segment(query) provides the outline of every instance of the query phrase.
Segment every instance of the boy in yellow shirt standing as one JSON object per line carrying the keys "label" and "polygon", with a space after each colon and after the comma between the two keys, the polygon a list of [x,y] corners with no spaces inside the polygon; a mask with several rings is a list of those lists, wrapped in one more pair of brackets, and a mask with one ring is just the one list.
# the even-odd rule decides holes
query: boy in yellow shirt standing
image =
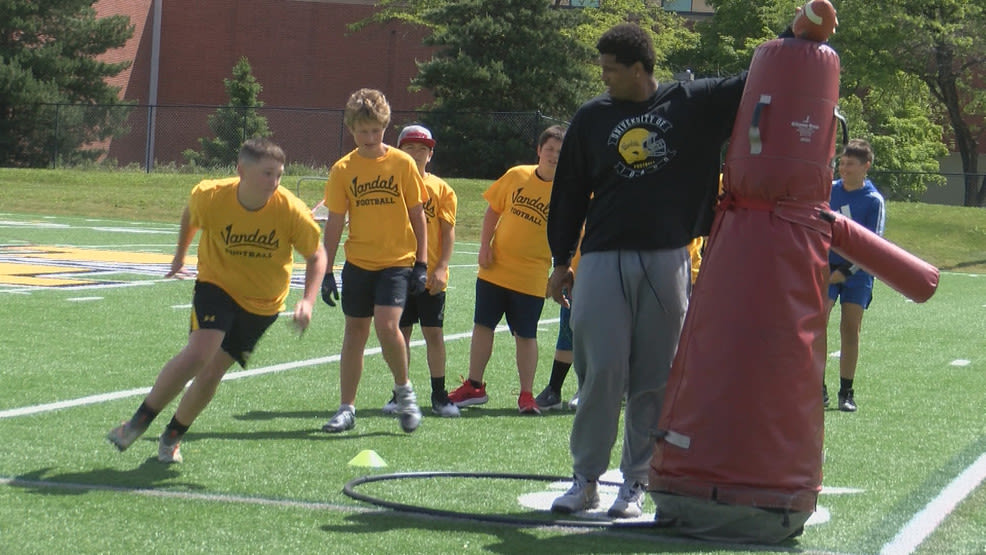
{"label": "boy in yellow shirt standing", "polygon": [[[430,130],[420,125],[409,125],[402,130],[398,139],[398,148],[406,152],[414,159],[427,191],[428,198],[424,203],[428,237],[428,262],[426,290],[416,295],[409,295],[400,320],[400,327],[409,355],[412,329],[415,323],[419,323],[426,343],[426,357],[431,379],[432,412],[444,417],[456,417],[460,415],[458,407],[450,401],[445,383],[446,367],[446,352],[443,334],[443,324],[446,301],[446,291],[449,275],[449,266],[454,244],[454,230],[457,208],[457,196],[446,181],[427,171],[427,166],[433,156],[435,141]],[[393,396],[383,409],[384,414],[394,414],[398,407]]]}
{"label": "boy in yellow shirt standing", "polygon": [[326,269],[326,255],[319,241],[319,229],[306,205],[286,189],[279,185],[285,162],[284,150],[266,139],[250,139],[241,147],[237,165],[238,177],[203,181],[193,189],[181,218],[177,248],[167,277],[183,277],[191,274],[184,269],[185,255],[198,230],[202,230],[198,251],[197,278],[195,284],[189,336],[186,346],[162,368],[151,390],[131,419],[111,431],[106,438],[122,452],[144,433],[155,418],[192,380],[159,441],[158,460],[167,463],[183,462],[179,444],[188,428],[211,400],[223,376],[235,362],[244,367],[259,340],[283,309],[294,263],[293,249],[306,258],[304,295],[294,308],[294,323],[303,332],[310,322],[313,305],[318,295],[318,283]]}
{"label": "boy in yellow shirt standing", "polygon": [[516,357],[520,382],[518,409],[521,414],[541,414],[532,392],[538,357],[536,333],[545,298],[548,274],[551,267],[551,253],[547,242],[546,225],[552,185],[564,134],[562,126],[551,126],[540,135],[537,148],[538,164],[515,166],[490,186],[483,196],[490,203],[483,220],[480,248],[473,331],[470,351],[468,379],[449,396],[460,407],[483,404],[488,401],[483,376],[492,352],[495,328],[504,316],[516,342]]}
{"label": "boy in yellow shirt standing", "polygon": [[[394,378],[393,393],[401,428],[408,434],[418,428],[421,417],[414,390],[408,378],[408,352],[398,325],[407,297],[424,291],[426,286],[427,252],[426,222],[423,205],[428,196],[414,159],[406,153],[383,143],[384,132],[390,121],[391,110],[383,93],[372,89],[360,89],[349,96],[344,113],[344,122],[354,139],[357,148],[333,164],[325,189],[324,203],[329,212],[324,235],[324,245],[330,261],[334,261],[348,213],[349,231],[344,247],[346,260],[342,272],[342,310],[346,317],[340,363],[341,407],[323,427],[324,432],[339,433],[355,427],[355,400],[363,369],[363,357],[372,321],[385,360]],[[331,270],[325,274],[322,286],[323,300],[332,307],[338,298],[336,281]]]}

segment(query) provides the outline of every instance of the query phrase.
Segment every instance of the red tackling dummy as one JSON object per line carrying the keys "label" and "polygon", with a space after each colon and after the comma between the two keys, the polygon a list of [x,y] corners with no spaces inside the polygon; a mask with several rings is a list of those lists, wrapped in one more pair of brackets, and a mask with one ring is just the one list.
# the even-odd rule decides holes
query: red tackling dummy
{"label": "red tackling dummy", "polygon": [[648,483],[660,517],[684,534],[718,541],[772,543],[797,535],[813,511],[821,488],[823,432],[822,379],[826,356],[828,250],[834,248],[902,291],[921,300],[929,298],[937,284],[937,270],[858,225],[828,210],[837,122],[836,113],[840,66],[838,54],[824,43],[793,39],[776,39],[760,46],[754,55],[726,157],[724,191],[692,297],[668,383]]}

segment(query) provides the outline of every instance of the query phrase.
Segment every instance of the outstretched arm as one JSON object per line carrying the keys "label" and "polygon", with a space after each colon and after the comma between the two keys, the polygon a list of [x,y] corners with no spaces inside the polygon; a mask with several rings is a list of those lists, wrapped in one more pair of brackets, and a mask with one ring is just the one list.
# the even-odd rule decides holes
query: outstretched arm
{"label": "outstretched arm", "polygon": [[192,273],[188,271],[184,268],[184,262],[188,249],[198,230],[198,228],[191,225],[191,217],[187,204],[183,211],[180,221],[180,226],[176,250],[172,261],[170,270],[164,277],[175,277],[179,279],[192,276]]}
{"label": "outstretched arm", "polygon": [[315,252],[306,259],[305,284],[303,296],[294,309],[293,321],[300,332],[304,332],[310,324],[313,306],[320,292],[320,286],[327,267],[327,256],[323,245],[319,244]]}

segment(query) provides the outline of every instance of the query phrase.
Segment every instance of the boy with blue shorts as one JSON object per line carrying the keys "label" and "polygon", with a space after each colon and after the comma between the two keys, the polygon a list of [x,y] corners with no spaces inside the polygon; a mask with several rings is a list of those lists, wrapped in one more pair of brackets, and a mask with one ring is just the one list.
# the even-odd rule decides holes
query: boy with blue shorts
{"label": "boy with blue shorts", "polygon": [[[840,336],[841,340],[840,361],[840,388],[838,394],[838,409],[845,412],[855,412],[857,407],[854,397],[854,380],[859,353],[859,342],[863,315],[872,300],[874,277],[834,252],[830,252],[829,259],[831,271],[827,305],[830,312],[836,301],[841,300]],[[853,139],[847,143],[839,158],[839,179],[833,183],[830,207],[880,235],[883,235],[885,220],[884,199],[866,175],[873,162],[873,152],[869,143],[861,139]],[[828,403],[827,388],[823,385],[823,397],[826,407]]]}
{"label": "boy with blue shorts", "polygon": [[540,135],[537,148],[538,164],[515,166],[490,186],[483,196],[490,203],[483,220],[479,253],[473,332],[470,347],[469,376],[460,387],[450,393],[450,398],[459,408],[488,402],[483,376],[492,353],[495,328],[504,316],[515,339],[517,352],[516,358],[520,382],[518,409],[521,414],[541,414],[533,395],[533,385],[538,356],[537,325],[543,308],[551,260],[546,231],[549,199],[564,133],[560,126],[551,126]]}

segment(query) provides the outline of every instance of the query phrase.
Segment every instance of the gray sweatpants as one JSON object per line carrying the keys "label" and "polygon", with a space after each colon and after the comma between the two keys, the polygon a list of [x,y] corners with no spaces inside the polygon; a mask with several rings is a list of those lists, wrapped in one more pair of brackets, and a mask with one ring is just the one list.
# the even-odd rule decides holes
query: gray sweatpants
{"label": "gray sweatpants", "polygon": [[607,470],[618,429],[621,407],[625,399],[624,438],[620,469],[626,481],[637,481],[646,484],[654,445],[652,437],[660,415],[667,379],[682,327],[690,291],[690,259],[685,247],[677,249],[645,251],[609,251],[584,254],[578,267],[573,293],[571,320],[574,362],[580,385],[579,404],[574,418],[570,441],[574,472],[590,480],[596,479]]}

